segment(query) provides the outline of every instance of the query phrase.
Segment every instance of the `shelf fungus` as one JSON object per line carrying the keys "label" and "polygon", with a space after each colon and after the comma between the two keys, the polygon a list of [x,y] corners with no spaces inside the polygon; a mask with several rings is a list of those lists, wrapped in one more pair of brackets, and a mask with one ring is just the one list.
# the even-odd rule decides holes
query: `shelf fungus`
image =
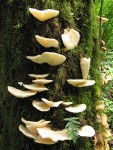
{"label": "shelf fungus", "polygon": [[27,58],[36,63],[40,64],[47,63],[52,66],[54,66],[62,64],[66,59],[67,58],[63,55],[57,53],[51,52],[45,52],[43,53],[41,54],[43,55],[31,56],[27,56]]}
{"label": "shelf fungus", "polygon": [[86,125],[82,127],[81,127],[78,132],[78,136],[79,135],[83,137],[93,137],[95,135],[95,131],[91,126],[87,125]]}
{"label": "shelf fungus", "polygon": [[35,36],[36,40],[43,46],[47,48],[52,47],[53,47],[57,48],[59,45],[58,41],[55,39],[46,38],[36,35]]}
{"label": "shelf fungus", "polygon": [[49,107],[58,107],[62,102],[63,101],[58,101],[56,102],[50,101],[44,98],[42,98],[42,101],[46,103]]}
{"label": "shelf fungus", "polygon": [[19,89],[9,86],[8,87],[8,91],[14,96],[20,98],[26,98],[34,95],[38,92],[36,91],[31,90],[25,91],[23,91]]}
{"label": "shelf fungus", "polygon": [[78,31],[74,30],[75,29],[66,28],[65,30],[64,28],[64,33],[61,35],[63,43],[66,48],[65,51],[67,51],[76,47],[77,46],[80,39],[80,35]]}
{"label": "shelf fungus", "polygon": [[48,84],[49,83],[53,82],[53,80],[43,79],[36,79],[31,81],[34,82],[36,85],[36,83],[40,85]]}
{"label": "shelf fungus", "polygon": [[33,106],[37,109],[41,111],[49,111],[51,107],[58,107],[62,102],[63,101],[58,101],[56,102],[50,101],[44,98],[43,97],[41,102],[34,100],[32,103]]}
{"label": "shelf fungus", "polygon": [[81,55],[80,61],[80,65],[82,73],[83,79],[87,79],[88,73],[89,73],[90,63],[91,59],[90,58],[82,57]]}
{"label": "shelf fungus", "polygon": [[56,142],[59,141],[70,140],[72,139],[68,136],[67,131],[66,129],[60,130],[53,130],[49,127],[45,127],[43,128],[37,128],[37,130],[40,136],[43,138],[51,139],[51,140]]}
{"label": "shelf fungus", "polygon": [[63,102],[61,103],[65,106],[68,106],[73,104],[73,102]]}
{"label": "shelf fungus", "polygon": [[28,130],[30,129],[28,129],[22,125],[19,125],[19,129],[21,133],[22,132],[26,137],[33,139],[36,139],[37,138],[37,134],[35,134],[30,131]]}
{"label": "shelf fungus", "polygon": [[46,138],[42,138],[39,134],[36,139],[35,138],[34,142],[42,144],[51,145],[57,143],[57,141],[53,141],[53,140]]}
{"label": "shelf fungus", "polygon": [[34,8],[29,8],[30,13],[36,18],[42,22],[43,22],[49,19],[56,17],[59,13],[59,12],[60,11],[51,9],[43,10],[38,10]]}
{"label": "shelf fungus", "polygon": [[81,87],[90,86],[96,83],[95,82],[94,80],[90,80],[78,79],[68,79],[67,82],[72,85],[76,87]]}
{"label": "shelf fungus", "polygon": [[33,99],[32,105],[37,109],[40,111],[45,112],[45,111],[49,111],[50,109],[50,108],[45,102],[41,102],[34,100]]}
{"label": "shelf fungus", "polygon": [[86,109],[86,105],[84,104],[78,104],[80,105],[66,107],[65,110],[69,111],[67,112],[77,113],[82,112]]}
{"label": "shelf fungus", "polygon": [[49,89],[44,86],[45,85],[35,84],[23,84],[23,86],[27,89],[39,92],[41,92],[49,90]]}
{"label": "shelf fungus", "polygon": [[46,78],[49,74],[28,74],[30,77],[38,79],[42,79]]}

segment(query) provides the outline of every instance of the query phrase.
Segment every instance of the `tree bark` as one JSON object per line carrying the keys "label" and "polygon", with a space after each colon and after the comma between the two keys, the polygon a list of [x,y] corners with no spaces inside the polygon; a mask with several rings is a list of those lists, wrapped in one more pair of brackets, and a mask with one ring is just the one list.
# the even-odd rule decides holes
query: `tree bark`
{"label": "tree bark", "polygon": [[[0,10],[0,36],[0,67],[1,71],[0,80],[0,97],[1,101],[0,108],[1,121],[0,125],[1,135],[0,146],[2,150],[8,149],[11,150],[33,150],[37,149],[44,150],[69,150],[73,149],[82,150],[89,150],[93,149],[93,138],[83,138],[79,137],[75,146],[72,141],[60,142],[51,146],[44,145],[35,143],[30,139],[27,138],[19,132],[18,127],[21,122],[21,117],[34,121],[42,119],[51,120],[54,127],[59,128],[64,128],[67,122],[64,122],[64,118],[74,116],[78,116],[81,121],[82,126],[86,124],[93,126],[95,130],[98,129],[95,116],[96,115],[95,104],[99,99],[98,96],[98,90],[100,87],[100,80],[99,67],[100,63],[101,53],[98,48],[98,32],[96,20],[95,7],[95,2],[92,0],[82,1],[84,0],[41,0],[37,1],[31,0],[21,0],[23,1],[14,0],[1,1]],[[29,83],[31,82],[31,78],[27,77],[29,73],[39,74],[48,73],[50,74],[48,78],[54,80],[54,82],[48,85],[49,91],[40,93],[30,98],[23,99],[19,99],[12,96],[7,90],[7,86],[10,85],[18,88],[17,82],[22,81],[20,82]],[[54,101],[71,101],[77,104],[84,103],[88,106],[86,112],[75,115],[68,114],[61,106],[57,109],[53,109],[46,113],[42,113],[35,109],[31,104],[33,99],[41,100],[42,97]],[[91,58],[91,66],[89,74],[91,79],[95,80],[96,84],[93,86],[81,88],[77,88],[73,87],[65,81],[70,78],[81,79],[82,77],[80,66],[80,54],[84,55]],[[59,53],[65,55],[67,59],[65,63],[56,67],[51,67],[46,64],[38,65],[25,58],[29,55],[34,56],[42,53],[46,51],[50,51]],[[68,27],[73,28],[79,32],[81,36],[78,46],[74,49],[67,52],[63,52],[63,45],[61,39],[61,35],[63,32],[63,30]],[[42,23],[31,15],[28,11],[29,7],[38,9],[42,10],[50,8],[55,9],[60,11],[59,16]],[[38,35],[50,38],[56,38],[60,43],[60,49],[52,48],[47,49],[38,44],[33,35]]]}

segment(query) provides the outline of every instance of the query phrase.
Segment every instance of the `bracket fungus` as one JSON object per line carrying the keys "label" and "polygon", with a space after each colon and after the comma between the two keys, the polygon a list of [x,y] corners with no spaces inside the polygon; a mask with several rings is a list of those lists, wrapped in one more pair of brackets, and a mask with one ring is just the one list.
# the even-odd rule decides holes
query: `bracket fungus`
{"label": "bracket fungus", "polygon": [[65,52],[67,50],[69,50],[75,48],[77,46],[80,39],[80,35],[78,31],[74,30],[75,29],[66,28],[65,30],[64,28],[64,33],[61,35],[63,43],[66,48]]}
{"label": "bracket fungus", "polygon": [[46,78],[49,74],[39,74],[41,75],[37,74],[39,75],[35,74],[28,74],[30,77],[38,79],[42,79]]}
{"label": "bracket fungus", "polygon": [[89,73],[90,63],[91,59],[90,58],[82,57],[81,55],[80,61],[80,65],[82,73],[83,79],[87,79],[88,73]]}
{"label": "bracket fungus", "polygon": [[68,137],[67,130],[66,129],[55,131],[57,130],[53,130],[49,127],[45,127],[43,128],[37,128],[37,130],[39,134],[42,138],[45,138],[50,139],[57,142],[58,141],[71,140],[71,139],[72,138]]}
{"label": "bracket fungus", "polygon": [[36,79],[31,81],[40,85],[48,84],[49,83],[53,82],[53,80],[41,79]]}
{"label": "bracket fungus", "polygon": [[42,22],[43,22],[49,19],[56,17],[59,13],[59,12],[60,11],[51,9],[43,10],[38,10],[34,8],[29,8],[30,13],[35,17]]}
{"label": "bracket fungus", "polygon": [[93,137],[95,134],[95,130],[90,126],[86,125],[82,127],[81,127],[79,131],[78,130],[78,135],[82,136],[83,137]]}
{"label": "bracket fungus", "polygon": [[46,38],[36,35],[35,36],[36,40],[43,46],[47,48],[52,47],[56,47],[57,48],[59,44],[57,40],[55,39]]}
{"label": "bracket fungus", "polygon": [[27,89],[36,91],[41,92],[49,90],[49,89],[44,86],[45,85],[35,84],[23,84],[23,86]]}
{"label": "bracket fungus", "polygon": [[37,109],[40,111],[45,112],[45,111],[49,111],[50,109],[50,108],[45,102],[41,102],[34,100],[33,99],[32,105]]}
{"label": "bracket fungus", "polygon": [[49,65],[54,66],[62,64],[66,59],[66,57],[60,54],[52,52],[46,52],[42,53],[42,55],[32,56],[28,56],[26,57],[36,63],[40,64],[44,63],[48,63]]}
{"label": "bracket fungus", "polygon": [[96,83],[95,82],[94,80],[90,80],[78,79],[68,79],[67,82],[72,85],[76,87],[81,87],[90,86]]}
{"label": "bracket fungus", "polygon": [[78,113],[84,111],[86,109],[86,105],[84,104],[78,104],[80,105],[66,107],[65,110],[69,111],[67,112]]}
{"label": "bracket fungus", "polygon": [[9,86],[8,87],[8,91],[14,96],[20,98],[26,98],[34,95],[38,92],[36,91],[31,90],[25,91],[23,91],[19,89]]}
{"label": "bracket fungus", "polygon": [[28,129],[22,125],[19,125],[19,129],[25,136],[29,138],[36,139],[37,135],[38,134],[35,134],[30,131],[28,130],[30,129]]}
{"label": "bracket fungus", "polygon": [[46,144],[49,145],[57,143],[57,141],[53,141],[53,140],[46,138],[42,138],[39,134],[36,139],[35,138],[34,142],[42,144]]}
{"label": "bracket fungus", "polygon": [[50,107],[58,107],[62,102],[63,101],[58,101],[56,102],[50,101],[44,98],[42,98],[43,102],[44,102]]}

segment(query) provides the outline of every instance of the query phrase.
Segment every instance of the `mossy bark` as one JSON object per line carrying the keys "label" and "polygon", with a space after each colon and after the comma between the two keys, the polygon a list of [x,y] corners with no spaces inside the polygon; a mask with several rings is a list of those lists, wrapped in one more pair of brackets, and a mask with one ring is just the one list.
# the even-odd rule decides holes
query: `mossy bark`
{"label": "mossy bark", "polygon": [[[92,0],[43,0],[38,1],[30,0],[9,0],[5,1],[1,1],[0,10],[0,55],[0,70],[0,112],[1,120],[0,127],[1,135],[0,146],[2,150],[7,150],[5,149],[14,150],[33,150],[37,149],[44,150],[69,150],[73,149],[82,150],[93,150],[93,138],[82,138],[80,137],[75,145],[70,141],[62,142],[58,142],[57,144],[50,146],[35,143],[30,139],[27,138],[19,132],[18,127],[21,122],[21,116],[29,120],[39,120],[43,118],[49,120],[51,120],[54,127],[63,128],[65,127],[65,123],[63,120],[64,118],[73,116],[70,114],[65,112],[64,108],[60,107],[57,109],[53,109],[47,113],[41,113],[32,107],[31,102],[35,99],[40,100],[43,96],[49,100],[56,101],[60,100],[67,101],[71,101],[75,103],[75,104],[84,103],[87,105],[87,110],[79,115],[74,115],[80,117],[81,123],[82,125],[87,124],[92,125],[95,129],[98,128],[95,119],[95,104],[98,99],[98,88],[100,88],[100,82],[99,67],[101,58],[101,54],[98,48],[98,33],[96,20],[95,7],[95,2]],[[18,87],[17,82],[22,81],[20,82],[29,83],[32,81],[28,76],[29,73],[34,73],[38,74],[49,73],[49,78],[54,80],[54,82],[48,85],[49,91],[38,94],[31,98],[23,99],[19,99],[14,97],[8,93],[7,88],[8,85]],[[82,78],[80,67],[79,58],[80,54],[83,54],[87,57],[91,57],[91,66],[89,74],[91,79],[95,79],[96,83],[93,87],[77,88],[73,87],[65,81],[69,78],[73,78],[78,79]],[[51,67],[46,64],[38,65],[26,59],[27,54],[32,56],[40,54],[46,51],[53,51],[64,55],[68,58],[65,63],[59,66],[55,67]],[[61,35],[66,27],[71,27],[79,31],[81,36],[79,44],[76,48],[68,52],[64,53],[63,50],[63,45],[61,39]],[[59,16],[55,18],[49,20],[43,23],[34,18],[28,11],[28,7],[36,8],[40,10],[50,8],[59,10],[60,12]],[[53,38],[57,39],[60,43],[60,49],[52,48],[47,49],[38,44],[34,37],[37,34],[46,37]]]}

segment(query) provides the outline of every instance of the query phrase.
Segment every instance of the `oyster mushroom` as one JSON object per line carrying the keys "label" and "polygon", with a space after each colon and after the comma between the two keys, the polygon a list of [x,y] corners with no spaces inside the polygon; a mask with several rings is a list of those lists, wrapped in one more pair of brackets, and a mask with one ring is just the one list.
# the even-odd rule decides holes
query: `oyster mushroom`
{"label": "oyster mushroom", "polygon": [[86,125],[82,127],[81,127],[78,132],[78,136],[79,135],[83,137],[93,137],[95,134],[95,130],[90,126]]}
{"label": "oyster mushroom", "polygon": [[66,28],[65,30],[64,28],[64,33],[61,35],[63,43],[64,44],[66,48],[65,51],[75,48],[77,46],[80,39],[80,35],[79,32],[73,29]]}
{"label": "oyster mushroom", "polygon": [[32,56],[28,56],[26,57],[36,63],[40,64],[44,63],[48,63],[49,65],[54,66],[62,64],[66,59],[66,57],[60,54],[52,52],[46,52],[42,53],[42,55]]}
{"label": "oyster mushroom", "polygon": [[43,128],[37,128],[37,130],[40,136],[43,138],[51,139],[53,141],[57,141],[55,142],[59,141],[70,140],[72,139],[69,137],[68,138],[67,131],[66,129],[56,131],[51,129],[50,127],[45,127]]}
{"label": "oyster mushroom", "polygon": [[44,98],[42,98],[43,102],[44,102],[50,107],[58,107],[62,102],[63,101],[58,101],[56,102],[50,101]]}
{"label": "oyster mushroom", "polygon": [[27,89],[36,91],[40,92],[49,90],[49,89],[42,85],[36,84],[23,84],[23,86]]}
{"label": "oyster mushroom", "polygon": [[90,63],[91,59],[90,58],[82,57],[80,59],[80,65],[82,73],[83,79],[87,79],[88,73],[89,73]]}
{"label": "oyster mushroom", "polygon": [[[104,23],[108,21],[110,19],[104,18],[106,17],[101,17],[101,22]],[[100,20],[100,16],[97,16],[97,20]]]}
{"label": "oyster mushroom", "polygon": [[95,82],[94,80],[90,80],[78,79],[68,79],[67,82],[72,85],[76,87],[81,87],[90,86],[96,83]]}
{"label": "oyster mushroom", "polygon": [[19,89],[9,86],[8,87],[8,91],[14,96],[20,98],[26,98],[34,95],[38,92],[36,91],[31,90],[25,91],[23,91]]}
{"label": "oyster mushroom", "polygon": [[33,8],[29,8],[30,13],[39,20],[43,22],[49,19],[56,17],[59,13],[59,12],[60,11],[51,9],[43,10],[38,10]]}
{"label": "oyster mushroom", "polygon": [[41,102],[34,100],[32,103],[33,106],[37,109],[43,112],[51,110],[50,109],[50,108],[45,102]]}
{"label": "oyster mushroom", "polygon": [[38,42],[43,46],[47,48],[52,47],[56,47],[57,48],[59,44],[57,40],[55,39],[46,38],[36,35],[35,37]]}
{"label": "oyster mushroom", "polygon": [[49,145],[57,143],[57,141],[53,141],[53,140],[46,138],[42,138],[39,134],[36,139],[33,141],[37,143]]}
{"label": "oyster mushroom", "polygon": [[84,104],[78,104],[80,105],[66,107],[65,110],[66,110],[73,113],[78,113],[84,111],[86,109],[86,105]]}
{"label": "oyster mushroom", "polygon": [[42,79],[46,78],[49,74],[39,74],[41,75],[37,74],[39,75],[35,74],[28,74],[30,77],[38,79]]}
{"label": "oyster mushroom", "polygon": [[53,82],[53,80],[43,79],[34,79],[36,80],[32,80],[32,82],[42,85],[47,84]]}
{"label": "oyster mushroom", "polygon": [[[37,134],[35,134],[30,131],[25,127],[23,125],[19,125],[19,129],[25,136],[29,138],[36,139],[37,138]],[[37,133],[38,133],[38,132],[37,131]]]}

